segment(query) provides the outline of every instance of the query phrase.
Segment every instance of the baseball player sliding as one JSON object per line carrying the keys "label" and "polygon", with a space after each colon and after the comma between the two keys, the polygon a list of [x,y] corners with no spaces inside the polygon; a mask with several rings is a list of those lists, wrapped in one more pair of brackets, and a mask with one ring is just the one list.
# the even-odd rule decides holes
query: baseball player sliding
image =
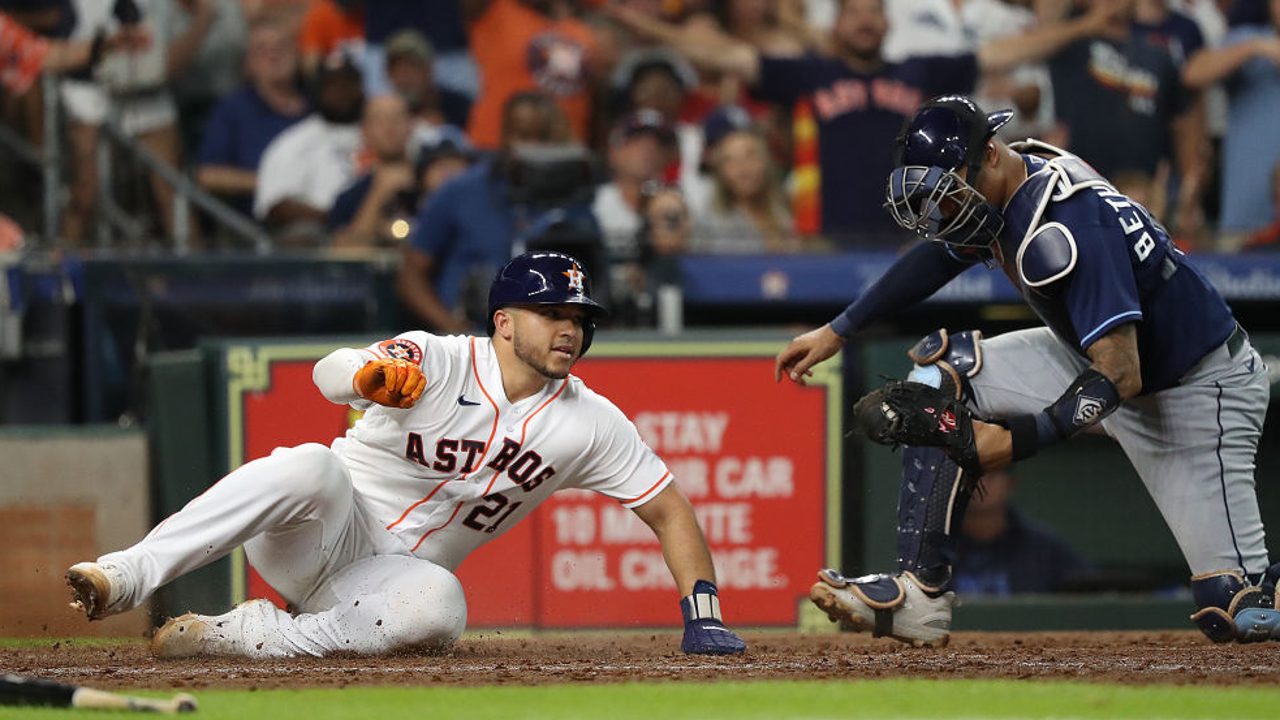
{"label": "baseball player sliding", "polygon": [[1078,157],[1034,140],[1007,146],[993,135],[1013,114],[1006,110],[986,115],[966,97],[949,96],[926,103],[909,121],[899,139],[899,165],[888,178],[887,204],[898,223],[932,241],[910,249],[870,289],[829,324],[795,338],[776,358],[776,376],[802,383],[813,365],[832,356],[846,339],[900,307],[925,299],[977,261],[1002,268],[1046,326],[983,339],[981,333],[935,331],[909,350],[915,365],[907,383],[891,383],[856,404],[854,427],[877,442],[906,445],[898,518],[898,572],[849,579],[831,568],[821,572],[810,598],[832,618],[916,645],[942,645],[948,640],[954,595],[949,589],[957,533],[969,498],[983,471],[996,469],[1084,432],[1102,432],[1118,441],[1160,509],[1191,569],[1196,625],[1215,642],[1280,639],[1275,587],[1280,564],[1269,564],[1254,486],[1254,460],[1269,396],[1266,368],[1221,296],[1173,245],[1164,229],[1137,203],[1120,193]]}
{"label": "baseball player sliding", "polygon": [[313,379],[326,398],[367,412],[350,430],[327,447],[315,443],[281,449],[238,468],[158,526],[136,545],[72,567],[66,574],[75,602],[93,620],[133,608],[164,584],[243,545],[251,564],[298,612],[294,615],[265,600],[251,600],[220,616],[184,615],[161,626],[151,643],[157,657],[230,656],[261,657],[322,656],[339,650],[374,655],[409,648],[449,646],[461,635],[467,619],[463,589],[453,572],[470,552],[503,534],[559,488],[583,488],[603,493],[635,511],[654,531],[681,594],[685,629],[681,649],[690,654],[742,653],[746,644],[722,624],[711,554],[691,507],[660,458],[644,444],[632,423],[612,404],[583,385],[569,370],[590,346],[601,306],[590,298],[587,278],[577,260],[559,253],[539,252],[517,256],[498,273],[489,292],[489,337],[437,336],[415,330],[363,349],[341,348],[316,363]]}

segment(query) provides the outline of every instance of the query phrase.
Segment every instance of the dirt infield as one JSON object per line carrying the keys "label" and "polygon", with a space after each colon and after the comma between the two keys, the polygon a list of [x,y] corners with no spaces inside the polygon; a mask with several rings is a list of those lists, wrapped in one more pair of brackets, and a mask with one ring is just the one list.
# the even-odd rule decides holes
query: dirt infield
{"label": "dirt infield", "polygon": [[1143,684],[1280,684],[1280,648],[1274,643],[1247,645],[1214,645],[1194,631],[1180,632],[1063,633],[956,633],[946,649],[917,649],[856,634],[746,634],[751,649],[743,656],[727,658],[692,658],[678,652],[679,636],[671,633],[610,635],[582,634],[514,638],[492,631],[464,637],[448,654],[369,659],[356,657],[265,661],[221,660],[156,662],[143,644],[92,645],[64,642],[51,647],[0,648],[0,670],[105,688],[291,688],[360,685],[527,685],[658,680],[668,681],[845,679],[890,677],[1056,679]]}

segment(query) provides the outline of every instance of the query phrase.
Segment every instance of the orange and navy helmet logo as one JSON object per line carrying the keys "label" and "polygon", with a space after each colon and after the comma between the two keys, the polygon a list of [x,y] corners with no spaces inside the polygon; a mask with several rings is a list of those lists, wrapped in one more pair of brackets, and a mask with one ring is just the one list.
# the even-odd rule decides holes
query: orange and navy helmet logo
{"label": "orange and navy helmet logo", "polygon": [[584,292],[584,287],[585,275],[576,264],[568,270],[562,273],[569,278],[568,287],[571,290],[575,290],[579,292]]}

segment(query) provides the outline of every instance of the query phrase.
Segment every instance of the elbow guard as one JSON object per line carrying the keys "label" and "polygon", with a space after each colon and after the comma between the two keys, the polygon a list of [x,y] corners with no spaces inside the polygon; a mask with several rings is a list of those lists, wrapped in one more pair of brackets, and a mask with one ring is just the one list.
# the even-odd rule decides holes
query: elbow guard
{"label": "elbow guard", "polygon": [[1014,461],[1030,457],[1042,448],[1073,436],[1096,424],[1116,410],[1121,402],[1119,391],[1109,378],[1093,368],[1089,368],[1082,372],[1060,398],[1037,414],[1011,417],[1006,421],[1012,436]]}

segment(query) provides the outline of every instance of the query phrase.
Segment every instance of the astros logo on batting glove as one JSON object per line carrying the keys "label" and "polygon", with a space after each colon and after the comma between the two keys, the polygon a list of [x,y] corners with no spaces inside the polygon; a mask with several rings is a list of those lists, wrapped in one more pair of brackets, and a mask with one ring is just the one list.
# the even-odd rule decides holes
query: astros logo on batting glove
{"label": "astros logo on batting glove", "polygon": [[353,379],[353,387],[361,397],[384,406],[405,409],[412,407],[420,398],[425,388],[425,379],[420,367],[416,364],[406,360],[395,358],[385,358],[370,361],[358,370]]}

